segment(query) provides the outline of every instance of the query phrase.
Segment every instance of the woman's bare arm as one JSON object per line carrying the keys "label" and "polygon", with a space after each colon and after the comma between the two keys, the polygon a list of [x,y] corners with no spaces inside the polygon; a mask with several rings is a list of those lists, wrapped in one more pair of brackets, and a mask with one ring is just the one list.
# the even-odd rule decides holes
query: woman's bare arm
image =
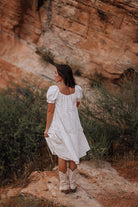
{"label": "woman's bare arm", "polygon": [[80,104],[80,102],[77,102],[76,104],[77,108]]}
{"label": "woman's bare arm", "polygon": [[48,134],[47,133],[52,121],[55,108],[55,104],[51,103],[49,103],[48,106],[47,114],[47,118],[46,121],[47,119],[46,124],[46,128],[44,134],[45,137],[48,137]]}

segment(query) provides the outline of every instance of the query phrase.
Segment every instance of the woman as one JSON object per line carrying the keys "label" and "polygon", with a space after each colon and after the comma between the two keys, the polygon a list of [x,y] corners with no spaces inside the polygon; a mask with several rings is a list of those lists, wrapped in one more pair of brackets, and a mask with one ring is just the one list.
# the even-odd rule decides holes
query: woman
{"label": "woman", "polygon": [[[47,92],[47,100],[48,104],[47,117],[46,128],[44,134],[45,137],[52,154],[56,154],[58,157],[59,176],[60,184],[60,188],[61,192],[67,193],[71,191],[72,192],[76,192],[77,186],[75,182],[76,180],[77,166],[81,157],[85,156],[87,151],[90,149],[82,128],[79,117],[77,107],[79,106],[82,96],[82,90],[80,86],[76,85],[72,72],[71,68],[67,65],[57,65],[56,67],[57,69],[55,73],[55,81],[60,83],[58,86],[54,85],[49,88]],[[67,160],[69,163],[69,168],[67,168]]]}

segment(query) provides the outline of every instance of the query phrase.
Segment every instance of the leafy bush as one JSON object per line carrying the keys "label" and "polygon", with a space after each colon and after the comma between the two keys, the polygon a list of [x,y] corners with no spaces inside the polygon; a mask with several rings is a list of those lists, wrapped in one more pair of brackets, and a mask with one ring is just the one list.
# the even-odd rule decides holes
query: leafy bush
{"label": "leafy bush", "polygon": [[37,87],[26,82],[24,86],[14,85],[6,90],[3,90],[0,94],[0,147],[0,172],[1,182],[6,179],[7,181],[12,180],[19,176],[30,172],[25,172],[27,165],[31,170],[44,167],[49,167],[49,162],[51,161],[51,157],[49,153],[49,150],[44,139],[43,133],[45,128],[46,112],[47,107],[45,99],[45,91]]}
{"label": "leafy bush", "polygon": [[[120,90],[114,94],[111,93],[102,86],[95,86],[97,95],[97,99],[93,105],[89,101],[85,101],[85,105],[80,111],[80,116],[86,137],[88,138],[91,147],[91,151],[89,153],[89,157],[97,157],[101,158],[115,155],[115,153],[120,153],[121,156],[131,151],[135,155],[137,154],[138,146],[138,89],[137,78],[136,74],[133,74],[133,78],[124,80],[121,85]],[[114,148],[116,144],[117,148]]]}
{"label": "leafy bush", "polygon": [[43,48],[37,48],[37,49],[36,53],[40,55],[42,59],[43,60],[54,65],[56,65],[56,63],[54,61],[54,54],[48,49],[46,49],[42,47]]}
{"label": "leafy bush", "polygon": [[103,79],[103,77],[102,73],[97,72],[96,68],[95,71],[93,75],[91,73],[89,80],[90,86],[93,87],[101,87]]}

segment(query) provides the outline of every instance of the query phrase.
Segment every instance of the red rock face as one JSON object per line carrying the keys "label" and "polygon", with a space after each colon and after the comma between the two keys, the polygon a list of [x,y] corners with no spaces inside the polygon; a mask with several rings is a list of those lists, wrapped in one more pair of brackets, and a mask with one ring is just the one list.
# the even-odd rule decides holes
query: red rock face
{"label": "red rock face", "polygon": [[[5,87],[9,81],[19,82],[17,81],[21,80],[19,79],[32,77],[32,74],[26,72],[33,72],[33,69],[29,70],[26,66],[27,64],[29,67],[29,63],[31,63],[31,59],[35,58],[35,54],[33,55],[35,49],[35,45],[39,39],[41,32],[41,26],[39,13],[37,10],[37,1],[30,0],[15,0],[11,1],[7,0],[0,0],[0,49],[1,47],[0,54],[0,88]],[[24,66],[25,61],[26,65]]]}
{"label": "red rock face", "polygon": [[137,62],[137,46],[138,40],[136,34],[137,30],[136,29],[137,15],[136,10],[138,7],[137,1],[132,1],[129,3],[126,1],[97,1],[93,0],[73,1],[66,1],[68,0],[60,1],[54,0],[52,4],[51,17],[51,24],[52,30],[48,33],[47,31],[42,37],[41,35],[40,41],[42,38],[42,44],[51,49],[56,55],[57,59],[64,61],[66,58],[69,62],[73,62],[80,65],[81,68],[83,68],[83,73],[88,75],[96,70],[102,73],[106,78],[113,79],[118,78],[123,71],[130,67],[136,69]]}
{"label": "red rock face", "polygon": [[77,65],[85,76],[88,76],[96,70],[106,78],[111,80],[119,78],[122,73],[129,68],[132,68],[137,71],[138,59],[138,52],[137,48],[138,42],[137,27],[138,11],[138,4],[136,0],[129,1],[125,0],[62,0],[63,1],[53,0],[42,1],[34,0],[15,0],[11,1],[7,0],[0,0],[0,27],[1,31],[0,36],[0,57],[10,63],[19,67],[23,66],[28,71],[39,74],[42,69],[45,70],[45,66],[40,65],[37,70],[37,73],[33,65],[39,65],[39,57],[35,55],[35,47],[42,47],[50,51],[54,54],[56,62],[62,62]]}
{"label": "red rock face", "polygon": [[28,82],[37,84],[40,86],[38,87],[45,88],[49,86],[49,85],[47,81],[45,81],[37,76],[33,74],[23,70],[17,67],[16,66],[9,63],[8,62],[1,59],[0,60],[0,89],[3,88],[5,88],[11,84],[11,82],[13,82],[20,85],[23,84],[23,79],[28,80]]}
{"label": "red rock face", "polygon": [[38,40],[40,36],[41,32],[41,27],[39,13],[37,10],[37,1],[35,0],[29,0],[31,1],[25,0],[15,0],[11,1],[7,0],[0,0],[0,8],[1,18],[0,16],[1,32],[3,33],[7,33],[11,35],[13,35],[18,38],[24,39],[30,42],[36,43]]}

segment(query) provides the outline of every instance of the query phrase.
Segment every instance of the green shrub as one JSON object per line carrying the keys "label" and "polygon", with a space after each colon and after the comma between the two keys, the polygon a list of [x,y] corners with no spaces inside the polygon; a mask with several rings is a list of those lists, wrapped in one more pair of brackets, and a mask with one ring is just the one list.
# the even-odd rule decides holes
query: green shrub
{"label": "green shrub", "polygon": [[103,77],[102,73],[99,73],[95,68],[95,71],[93,75],[91,73],[89,80],[90,86],[93,87],[101,87],[103,79]]}
{"label": "green shrub", "polygon": [[45,93],[46,91],[28,83],[24,83],[24,86],[14,85],[6,90],[3,90],[0,94],[0,147],[0,178],[1,176],[0,184],[4,180],[9,181],[24,174],[27,166],[29,166],[31,170],[49,167],[49,162],[51,162],[51,156],[48,148],[44,139],[43,133],[45,128],[46,112],[47,106],[45,98]]}
{"label": "green shrub", "polygon": [[42,48],[37,48],[37,49],[36,53],[40,55],[43,60],[54,65],[55,65],[54,58],[54,54],[52,53],[53,52],[48,49]]}
{"label": "green shrub", "polygon": [[97,157],[101,158],[114,156],[116,152],[115,151],[114,144],[118,144],[118,152],[122,157],[126,153],[132,152],[136,156],[138,148],[138,87],[136,75],[134,75],[132,80],[128,80],[128,79],[122,82],[120,90],[115,94],[111,93],[102,86],[95,86],[97,95],[97,99],[93,105],[89,101],[85,101],[85,105],[80,111],[80,116],[84,131],[89,141],[92,150],[88,153],[90,158]]}

